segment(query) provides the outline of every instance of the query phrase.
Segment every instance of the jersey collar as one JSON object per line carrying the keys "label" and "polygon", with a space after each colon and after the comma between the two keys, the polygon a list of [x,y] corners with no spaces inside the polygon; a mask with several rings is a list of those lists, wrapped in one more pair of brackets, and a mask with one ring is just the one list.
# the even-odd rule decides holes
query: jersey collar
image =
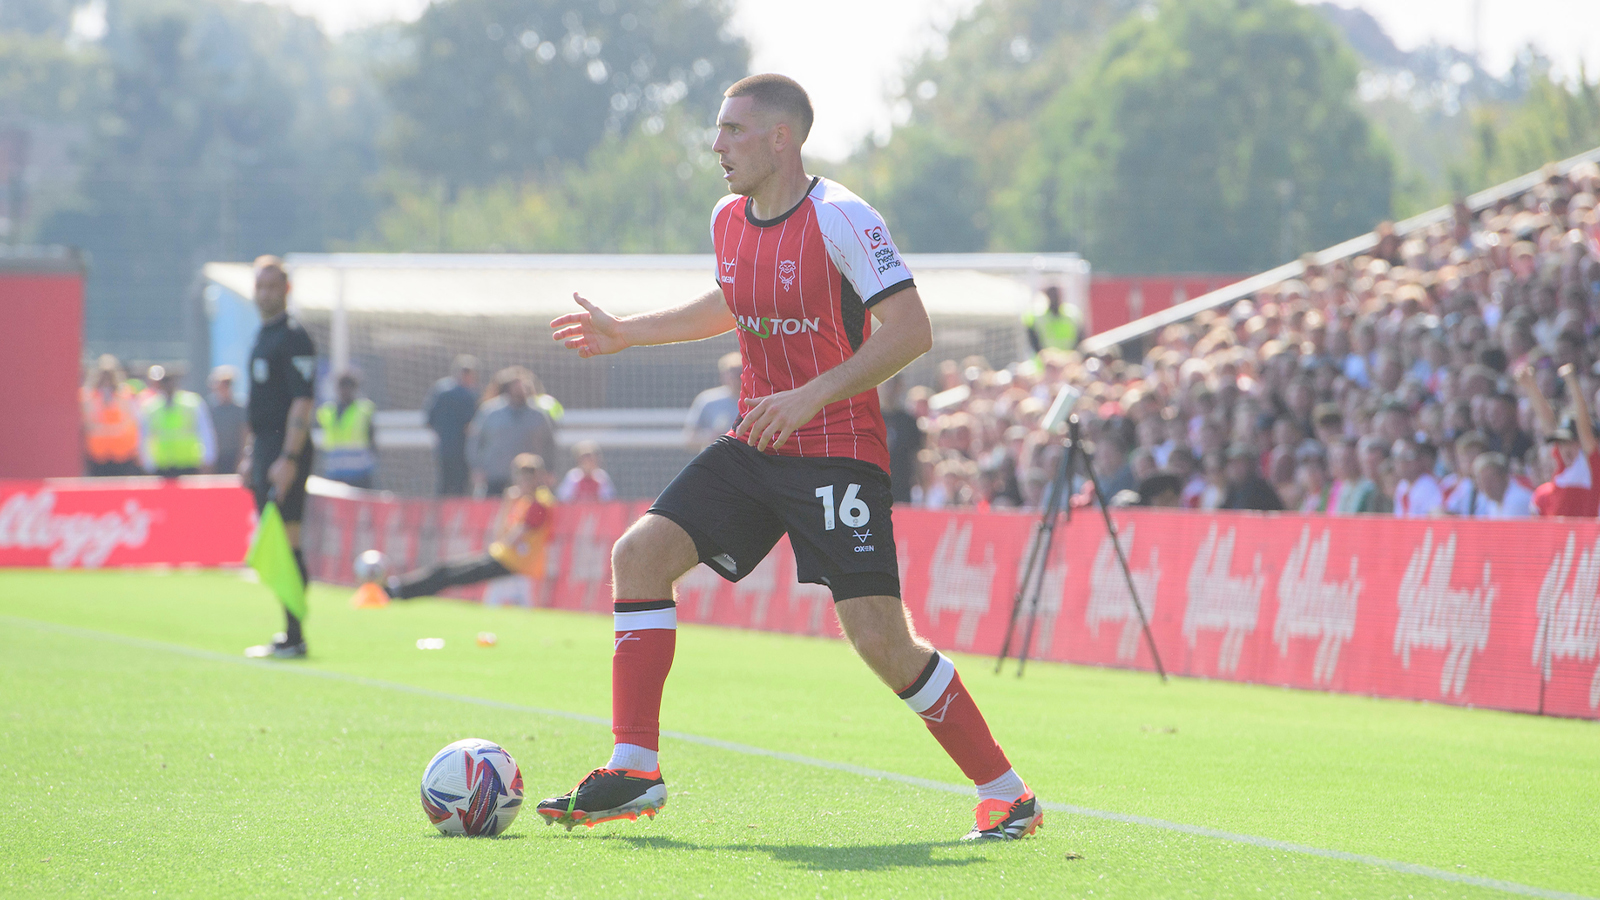
{"label": "jersey collar", "polygon": [[820,176],[813,176],[803,197],[789,210],[770,220],[762,220],[755,217],[750,209],[751,197],[746,198],[744,209],[744,215],[747,221],[754,226],[763,228],[774,226],[783,222],[797,211],[805,202],[816,188],[820,181]]}

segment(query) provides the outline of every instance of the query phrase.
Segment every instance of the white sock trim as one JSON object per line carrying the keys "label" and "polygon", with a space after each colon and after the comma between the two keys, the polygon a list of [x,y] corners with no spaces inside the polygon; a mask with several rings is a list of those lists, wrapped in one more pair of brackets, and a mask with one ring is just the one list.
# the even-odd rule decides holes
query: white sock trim
{"label": "white sock trim", "polygon": [[661,609],[614,613],[614,630],[618,632],[649,630],[675,630],[677,622],[676,617],[676,606]]}
{"label": "white sock trim", "polygon": [[920,715],[940,701],[957,672],[952,661],[941,653],[938,657],[938,662],[934,672],[925,685],[912,696],[904,700],[910,709]]}
{"label": "white sock trim", "polygon": [[648,772],[655,771],[658,765],[658,752],[641,746],[625,743],[618,743],[614,745],[612,757],[605,768],[626,769]]}
{"label": "white sock trim", "polygon": [[980,801],[994,799],[1012,803],[1021,798],[1027,791],[1024,783],[1014,769],[1008,769],[1007,772],[992,781],[976,786]]}

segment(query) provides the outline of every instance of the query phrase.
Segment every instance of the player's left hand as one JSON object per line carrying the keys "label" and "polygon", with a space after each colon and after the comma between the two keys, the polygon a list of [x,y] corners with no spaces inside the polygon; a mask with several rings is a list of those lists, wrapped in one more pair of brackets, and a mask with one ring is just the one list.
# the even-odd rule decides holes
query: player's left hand
{"label": "player's left hand", "polygon": [[819,402],[803,387],[775,393],[761,399],[740,422],[735,430],[735,436],[761,452],[783,447],[792,434],[814,418],[825,404]]}

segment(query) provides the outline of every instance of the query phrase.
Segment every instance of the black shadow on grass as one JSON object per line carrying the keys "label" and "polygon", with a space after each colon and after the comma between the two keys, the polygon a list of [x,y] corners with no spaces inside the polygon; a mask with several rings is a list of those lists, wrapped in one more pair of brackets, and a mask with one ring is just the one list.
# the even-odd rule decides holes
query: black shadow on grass
{"label": "black shadow on grass", "polygon": [[766,852],[776,861],[791,863],[806,871],[877,871],[901,868],[958,867],[988,861],[980,857],[936,859],[931,856],[932,849],[955,847],[954,843],[929,842],[838,847],[818,846],[747,844],[704,845],[666,837],[649,836],[606,835],[603,839],[624,841],[640,847],[675,850],[705,851]]}

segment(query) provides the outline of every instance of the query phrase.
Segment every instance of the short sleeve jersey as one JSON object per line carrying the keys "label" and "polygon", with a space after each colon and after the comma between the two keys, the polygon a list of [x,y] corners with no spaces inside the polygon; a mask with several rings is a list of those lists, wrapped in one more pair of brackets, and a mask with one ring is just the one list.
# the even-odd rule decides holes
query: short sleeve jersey
{"label": "short sleeve jersey", "polygon": [[[793,209],[769,221],[753,217],[746,197],[730,195],[714,208],[711,227],[717,262],[717,279],[735,321],[743,362],[739,414],[742,419],[762,397],[801,386],[852,356],[871,333],[870,307],[914,283],[879,214],[863,200],[832,181],[815,177],[806,196]],[[886,429],[875,390],[868,390],[826,406],[775,452],[784,456],[853,458],[889,470]]]}
{"label": "short sleeve jersey", "polygon": [[292,317],[285,315],[263,324],[252,349],[249,367],[250,386],[248,412],[251,431],[258,435],[278,435],[286,432],[289,409],[295,399],[313,397],[313,383],[316,367],[315,350],[312,340],[302,325]]}

